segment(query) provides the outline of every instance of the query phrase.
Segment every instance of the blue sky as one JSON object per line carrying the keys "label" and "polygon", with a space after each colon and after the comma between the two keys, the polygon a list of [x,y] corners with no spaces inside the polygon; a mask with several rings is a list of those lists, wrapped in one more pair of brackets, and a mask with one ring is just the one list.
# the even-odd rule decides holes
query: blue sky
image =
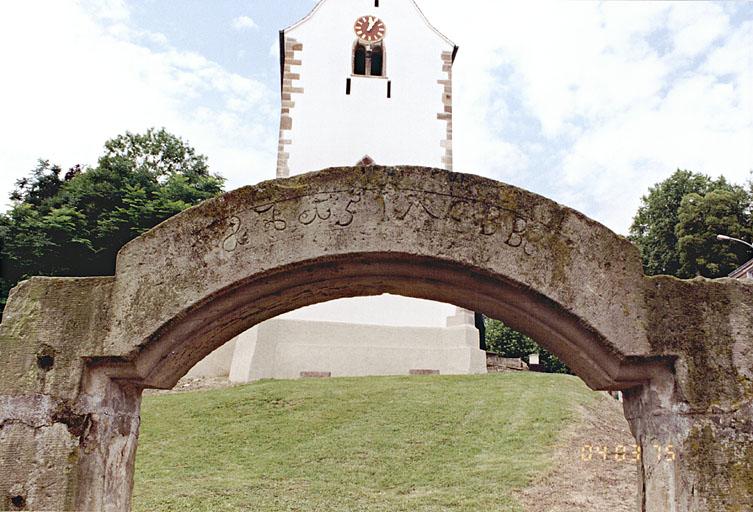
{"label": "blue sky", "polygon": [[[279,78],[279,72],[269,50],[277,43],[278,31],[306,15],[314,4],[311,0],[283,0],[279,1],[259,0],[140,0],[128,3],[134,25],[151,32],[163,34],[174,46],[186,51],[196,52],[215,62],[232,72],[257,78],[272,86]],[[233,21],[246,17],[254,22],[234,28]]]}
{"label": "blue sky", "polygon": [[[744,182],[753,170],[753,2],[501,2],[497,0],[418,0],[429,20],[461,47],[454,72],[455,170],[484,175],[530,189],[580,210],[624,235],[646,189],[681,167]],[[142,131],[151,126],[162,126],[183,137],[208,157],[213,170],[228,177],[228,189],[273,178],[279,111],[277,31],[303,17],[314,5],[313,0],[6,0],[0,4],[0,202],[41,156],[65,166],[95,163],[105,140],[126,130]]]}

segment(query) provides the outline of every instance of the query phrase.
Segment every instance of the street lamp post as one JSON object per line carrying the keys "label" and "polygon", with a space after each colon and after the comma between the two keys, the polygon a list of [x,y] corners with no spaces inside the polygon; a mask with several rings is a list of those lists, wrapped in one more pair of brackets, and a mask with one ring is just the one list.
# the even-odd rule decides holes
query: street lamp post
{"label": "street lamp post", "polygon": [[727,236],[728,235],[718,234],[716,237],[717,240],[722,241],[732,241],[740,243],[745,245],[752,249],[753,249],[753,244],[750,243],[743,240]]}

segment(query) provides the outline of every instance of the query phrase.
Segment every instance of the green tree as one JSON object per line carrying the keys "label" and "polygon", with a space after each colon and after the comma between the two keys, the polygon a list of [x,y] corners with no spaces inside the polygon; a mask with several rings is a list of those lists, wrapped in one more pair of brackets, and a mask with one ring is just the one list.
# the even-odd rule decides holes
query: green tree
{"label": "green tree", "polygon": [[505,357],[518,358],[528,361],[528,356],[533,353],[539,353],[540,362],[548,373],[572,373],[566,365],[550,352],[539,345],[531,338],[511,328],[500,321],[485,317],[484,322],[486,333],[485,339],[488,351]]}
{"label": "green tree", "polygon": [[[744,251],[723,246],[711,248],[714,243],[715,230],[728,230],[732,233],[750,234],[750,214],[751,194],[741,187],[728,183],[723,177],[715,180],[706,175],[678,169],[672,176],[650,188],[648,194],[643,197],[630,229],[630,239],[640,248],[645,272],[649,275],[666,274],[684,278],[702,275],[719,278],[730,265],[734,268],[745,261]],[[737,205],[738,211],[732,213],[733,205]],[[730,257],[729,253],[736,254],[736,259]]]}
{"label": "green tree", "polygon": [[209,172],[206,157],[199,154],[183,140],[165,131],[151,129],[143,134],[126,133],[106,142],[104,153],[94,168],[76,166],[63,175],[61,168],[42,160],[29,176],[18,181],[11,197],[12,205],[9,211],[0,215],[0,307],[4,307],[9,289],[21,280],[34,275],[61,276],[82,276],[113,275],[116,254],[124,244],[180,211],[222,192],[223,178]]}
{"label": "green tree", "polygon": [[722,277],[727,275],[753,256],[748,248],[738,243],[721,242],[716,240],[716,234],[725,234],[736,238],[749,239],[751,233],[750,196],[746,190],[741,187],[734,187],[730,189],[724,188],[709,191],[706,195],[692,193],[684,196],[679,210],[676,231],[680,264],[679,275],[690,276]]}

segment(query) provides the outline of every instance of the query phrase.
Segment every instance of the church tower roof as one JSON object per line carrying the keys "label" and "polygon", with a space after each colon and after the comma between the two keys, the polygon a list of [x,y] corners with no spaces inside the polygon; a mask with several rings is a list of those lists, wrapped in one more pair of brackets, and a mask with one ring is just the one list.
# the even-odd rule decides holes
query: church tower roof
{"label": "church tower roof", "polygon": [[[309,13],[299,21],[281,30],[280,31],[280,60],[281,80],[284,73],[284,55],[285,51],[284,46],[285,34],[293,32],[299,27],[305,24],[312,19],[321,8],[328,2],[338,0],[319,0]],[[428,19],[418,5],[415,0],[387,0],[390,1],[402,1],[410,3],[428,28],[447,44],[452,47],[452,58],[453,62],[460,48],[451,40],[430,23]]]}

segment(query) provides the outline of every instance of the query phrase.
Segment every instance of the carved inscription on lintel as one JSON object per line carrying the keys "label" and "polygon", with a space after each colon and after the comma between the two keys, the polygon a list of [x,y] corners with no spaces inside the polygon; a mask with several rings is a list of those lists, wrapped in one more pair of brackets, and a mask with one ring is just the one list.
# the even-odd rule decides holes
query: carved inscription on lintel
{"label": "carved inscription on lintel", "polygon": [[316,194],[258,206],[228,218],[226,233],[220,245],[225,252],[233,252],[249,243],[252,231],[263,231],[272,243],[281,235],[292,229],[307,229],[322,225],[336,230],[350,227],[359,215],[377,216],[383,222],[407,223],[420,221],[425,222],[448,222],[457,233],[475,234],[485,237],[502,236],[501,242],[510,247],[522,249],[529,256],[535,254],[535,246],[530,236],[531,221],[516,212],[470,199],[430,192],[412,191],[394,191],[351,190]]}

